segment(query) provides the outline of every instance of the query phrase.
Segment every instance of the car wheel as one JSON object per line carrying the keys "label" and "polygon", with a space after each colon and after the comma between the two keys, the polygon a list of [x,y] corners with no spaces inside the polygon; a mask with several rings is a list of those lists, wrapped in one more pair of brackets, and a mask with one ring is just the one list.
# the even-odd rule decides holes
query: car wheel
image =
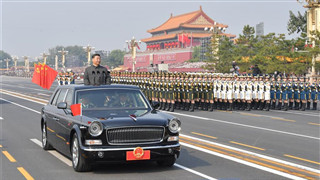
{"label": "car wheel", "polygon": [[80,172],[85,172],[90,170],[91,168],[91,166],[81,154],[77,134],[74,134],[72,141],[71,151],[72,161],[73,167],[75,171]]}
{"label": "car wheel", "polygon": [[164,160],[158,160],[157,163],[159,166],[169,167],[173,166],[176,161],[176,157],[174,155],[169,157],[162,159]]}
{"label": "car wheel", "polygon": [[48,141],[47,137],[47,133],[46,124],[44,124],[42,128],[42,146],[44,150],[52,150],[53,148]]}

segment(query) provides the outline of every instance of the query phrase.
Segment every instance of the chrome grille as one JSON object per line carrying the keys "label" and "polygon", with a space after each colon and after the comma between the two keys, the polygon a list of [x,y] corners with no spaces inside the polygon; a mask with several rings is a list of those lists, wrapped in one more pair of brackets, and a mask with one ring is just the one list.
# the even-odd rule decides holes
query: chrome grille
{"label": "chrome grille", "polygon": [[107,137],[109,144],[115,145],[128,144],[150,143],[156,143],[161,142],[163,137],[164,129],[163,127],[127,127],[123,128],[119,128],[111,129],[107,130]]}

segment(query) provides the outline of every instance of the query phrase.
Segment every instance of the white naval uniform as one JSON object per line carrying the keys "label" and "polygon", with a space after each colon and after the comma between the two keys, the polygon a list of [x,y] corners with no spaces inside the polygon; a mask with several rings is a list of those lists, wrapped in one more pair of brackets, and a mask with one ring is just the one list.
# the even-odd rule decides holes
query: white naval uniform
{"label": "white naval uniform", "polygon": [[233,81],[226,81],[226,86],[227,94],[227,98],[228,100],[232,100],[233,98]]}
{"label": "white naval uniform", "polygon": [[234,89],[233,87],[234,91],[234,99],[237,99],[235,100],[240,99],[240,82],[239,81],[235,81],[234,84]]}
{"label": "white naval uniform", "polygon": [[253,85],[252,81],[247,81],[246,88],[246,98],[247,102],[248,100],[252,100],[252,89]]}
{"label": "white naval uniform", "polygon": [[253,99],[258,99],[258,82],[256,81],[254,82],[253,83],[252,98]]}
{"label": "white naval uniform", "polygon": [[240,89],[241,87],[240,94],[240,98],[241,100],[245,100],[246,94],[246,82],[245,81],[241,81],[240,84]]}
{"label": "white naval uniform", "polygon": [[258,92],[258,99],[260,100],[264,100],[264,94],[265,96],[264,91],[264,83],[265,82],[261,81],[259,83],[258,89],[259,87]]}
{"label": "white naval uniform", "polygon": [[265,97],[264,97],[266,101],[269,101],[271,98],[271,91],[270,93],[271,89],[271,83],[269,82],[265,82]]}
{"label": "white naval uniform", "polygon": [[221,94],[221,99],[225,99],[223,100],[227,99],[226,96],[226,85],[227,85],[226,81],[222,81],[221,84],[221,92],[220,90]]}

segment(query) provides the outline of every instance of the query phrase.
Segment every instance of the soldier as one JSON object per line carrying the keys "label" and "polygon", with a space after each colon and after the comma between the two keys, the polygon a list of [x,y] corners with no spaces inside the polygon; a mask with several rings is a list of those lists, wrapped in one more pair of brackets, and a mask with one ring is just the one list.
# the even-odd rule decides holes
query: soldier
{"label": "soldier", "polygon": [[213,91],[214,87],[213,82],[212,75],[210,75],[208,76],[207,91],[208,91],[207,94],[207,102],[208,100],[210,104],[209,105],[209,111],[211,112],[213,111],[214,101],[214,96]]}
{"label": "soldier", "polygon": [[246,88],[245,86],[246,94],[246,102],[247,104],[246,111],[250,111],[251,109],[252,95],[253,83],[248,75],[246,82]]}
{"label": "soldier", "polygon": [[188,94],[187,103],[187,107],[186,105],[188,111],[193,112],[194,110],[195,102],[194,95],[195,91],[194,93],[194,87],[195,85],[193,79],[194,81],[194,77],[195,76],[191,75],[190,74],[189,79],[187,86],[188,88],[187,90]]}
{"label": "soldier", "polygon": [[270,97],[271,103],[270,101],[271,105],[271,109],[272,109],[274,110],[276,106],[276,90],[277,92],[276,87],[276,82],[277,84],[275,76],[272,76],[272,78],[270,84]]}
{"label": "soldier", "polygon": [[258,92],[258,96],[259,106],[259,110],[263,110],[264,109],[265,97],[265,83],[263,79],[265,78],[262,76],[259,77]]}
{"label": "soldier", "polygon": [[311,86],[310,79],[311,81],[310,77],[309,77],[306,83],[305,83],[307,87],[306,97],[307,101],[307,105],[306,109],[309,110],[310,110],[311,100]]}
{"label": "soldier", "polygon": [[214,103],[214,107],[212,108],[217,109],[218,109],[219,99],[219,95],[218,91],[219,87],[218,89],[219,77],[220,79],[219,75],[218,75],[214,77],[213,83],[213,87]]}
{"label": "soldier", "polygon": [[289,78],[287,78],[287,87],[288,99],[289,107],[288,109],[292,110],[293,108],[294,97],[293,82],[293,77]]}
{"label": "soldier", "polygon": [[181,82],[180,76],[181,76],[179,72],[175,77],[175,82],[174,80],[175,85],[174,94],[175,92],[176,109],[181,109],[182,101],[182,96],[181,92],[182,94],[181,85],[182,85]]}
{"label": "soldier", "polygon": [[265,105],[264,111],[265,109],[265,111],[269,111],[270,107],[271,93],[271,89],[270,76],[267,75],[265,79],[264,86],[264,99],[266,104]]}
{"label": "soldier", "polygon": [[294,79],[293,86],[292,85],[293,94],[294,104],[294,108],[292,109],[296,110],[299,110],[300,108],[300,94],[299,85],[299,81],[297,77],[292,78]]}
{"label": "soldier", "polygon": [[233,79],[232,75],[231,75],[227,77],[226,84],[226,97],[227,101],[226,104],[228,105],[227,109],[228,111],[232,111],[233,109],[233,89],[234,77]]}
{"label": "soldier", "polygon": [[257,76],[253,76],[253,80],[252,84],[253,82],[252,90],[252,94],[253,104],[254,102],[253,110],[257,110],[258,108],[258,101],[259,103],[258,96],[258,90],[259,84],[258,79],[259,75],[255,75]]}
{"label": "soldier", "polygon": [[246,85],[245,76],[241,76],[240,79],[240,99],[241,105],[240,110],[245,110],[246,106]]}
{"label": "soldier", "polygon": [[[277,83],[275,85],[276,91],[276,99],[278,104],[277,105],[276,110],[281,110],[282,103],[281,94],[282,93],[281,90],[281,85],[279,80],[275,82]],[[280,78],[281,80],[281,75]]]}
{"label": "soldier", "polygon": [[235,110],[239,110],[240,108],[240,103],[241,105],[240,98],[240,77],[238,75],[234,75],[235,78],[234,83],[234,84],[233,88],[234,94],[233,100],[234,98],[233,104],[234,102],[234,108]]}
{"label": "soldier", "polygon": [[310,94],[311,98],[309,99],[311,99],[313,104],[312,105],[313,109],[312,107],[312,110],[316,110],[317,104],[317,87],[315,82],[313,82],[310,86],[311,93]]}

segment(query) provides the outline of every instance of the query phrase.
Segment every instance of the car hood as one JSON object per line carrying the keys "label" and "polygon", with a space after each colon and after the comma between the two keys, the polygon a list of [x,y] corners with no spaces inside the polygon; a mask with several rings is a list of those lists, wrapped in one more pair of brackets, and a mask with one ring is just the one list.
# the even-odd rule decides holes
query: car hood
{"label": "car hood", "polygon": [[168,114],[158,111],[149,111],[149,112],[141,116],[137,117],[129,117],[131,116],[123,117],[111,117],[107,119],[99,118],[100,117],[92,118],[93,117],[89,118],[87,117],[82,119],[85,121],[92,121],[96,120],[102,122],[106,128],[112,128],[130,126],[167,126],[169,120],[173,118],[175,118],[174,117]]}

